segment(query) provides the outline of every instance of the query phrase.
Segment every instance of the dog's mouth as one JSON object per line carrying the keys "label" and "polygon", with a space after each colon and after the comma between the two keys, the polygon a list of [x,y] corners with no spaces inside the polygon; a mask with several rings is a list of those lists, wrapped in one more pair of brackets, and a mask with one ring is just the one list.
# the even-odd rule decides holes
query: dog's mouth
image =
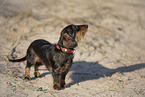
{"label": "dog's mouth", "polygon": [[77,33],[76,34],[76,39],[75,37],[76,41],[80,41],[85,35],[88,29],[88,25],[77,25],[78,30],[79,29]]}

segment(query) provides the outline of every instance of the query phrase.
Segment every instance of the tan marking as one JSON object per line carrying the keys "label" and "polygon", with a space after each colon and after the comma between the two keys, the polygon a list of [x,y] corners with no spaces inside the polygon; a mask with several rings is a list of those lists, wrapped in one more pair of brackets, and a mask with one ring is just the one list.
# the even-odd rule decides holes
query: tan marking
{"label": "tan marking", "polygon": [[28,76],[29,74],[30,76],[30,68],[26,68],[26,73],[24,74]]}
{"label": "tan marking", "polygon": [[77,31],[76,38],[76,40],[79,41],[83,38],[87,31],[87,28],[85,27],[81,27],[81,29],[78,33]]}
{"label": "tan marking", "polygon": [[39,57],[36,57],[34,61],[36,63],[42,63],[42,62]]}
{"label": "tan marking", "polygon": [[30,68],[28,66],[25,70],[25,74],[24,79],[30,80]]}
{"label": "tan marking", "polygon": [[65,66],[62,66],[60,69],[60,73],[64,72],[65,68]]}

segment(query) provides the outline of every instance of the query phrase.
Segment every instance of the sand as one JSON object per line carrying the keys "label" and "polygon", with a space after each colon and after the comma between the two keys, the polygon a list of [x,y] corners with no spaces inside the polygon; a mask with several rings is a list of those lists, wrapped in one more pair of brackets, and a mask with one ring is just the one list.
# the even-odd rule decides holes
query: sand
{"label": "sand", "polygon": [[[0,87],[0,97],[145,97],[145,0],[68,0],[70,1],[64,0],[0,0]],[[52,43],[56,43],[58,41],[61,30],[68,24],[89,24],[89,29],[86,35],[77,48],[76,51],[73,65],[66,78],[66,82],[69,87],[58,91],[52,89],[52,77],[48,70],[42,65],[39,70],[43,78],[35,78],[33,74],[34,68],[32,66],[31,71],[31,81],[27,81],[23,80],[23,76],[25,72],[25,68],[26,62],[16,63],[8,62],[7,57],[11,51],[15,49],[14,57],[18,58],[23,57],[26,53],[27,48],[32,41],[36,39],[44,39]]]}

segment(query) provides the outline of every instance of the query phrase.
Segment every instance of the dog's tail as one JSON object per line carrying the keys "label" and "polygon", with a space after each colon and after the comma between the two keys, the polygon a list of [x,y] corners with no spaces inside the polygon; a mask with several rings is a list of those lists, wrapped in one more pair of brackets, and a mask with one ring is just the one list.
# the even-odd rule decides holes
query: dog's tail
{"label": "dog's tail", "polygon": [[[9,54],[7,58],[8,58],[9,61],[14,62],[21,62],[26,60],[26,54],[24,57],[17,59],[16,60],[13,56],[16,50],[16,47],[18,46],[15,46],[10,53],[12,54]],[[10,56],[11,56],[11,57],[10,58]]]}
{"label": "dog's tail", "polygon": [[8,58],[9,61],[14,62],[21,62],[26,60],[26,56],[22,57],[24,58],[16,59],[14,59]]}

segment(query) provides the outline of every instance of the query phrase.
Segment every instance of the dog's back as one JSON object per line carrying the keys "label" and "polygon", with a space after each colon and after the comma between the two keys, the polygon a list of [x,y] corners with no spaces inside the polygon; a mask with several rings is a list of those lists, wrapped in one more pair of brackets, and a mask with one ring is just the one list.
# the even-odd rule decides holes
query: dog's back
{"label": "dog's back", "polygon": [[38,39],[38,40],[33,41],[30,45],[28,49],[28,50],[27,54],[30,50],[34,50],[34,51],[38,56],[42,56],[42,58],[44,54],[46,54],[50,53],[51,49],[54,48],[54,45],[47,41],[42,39]]}

